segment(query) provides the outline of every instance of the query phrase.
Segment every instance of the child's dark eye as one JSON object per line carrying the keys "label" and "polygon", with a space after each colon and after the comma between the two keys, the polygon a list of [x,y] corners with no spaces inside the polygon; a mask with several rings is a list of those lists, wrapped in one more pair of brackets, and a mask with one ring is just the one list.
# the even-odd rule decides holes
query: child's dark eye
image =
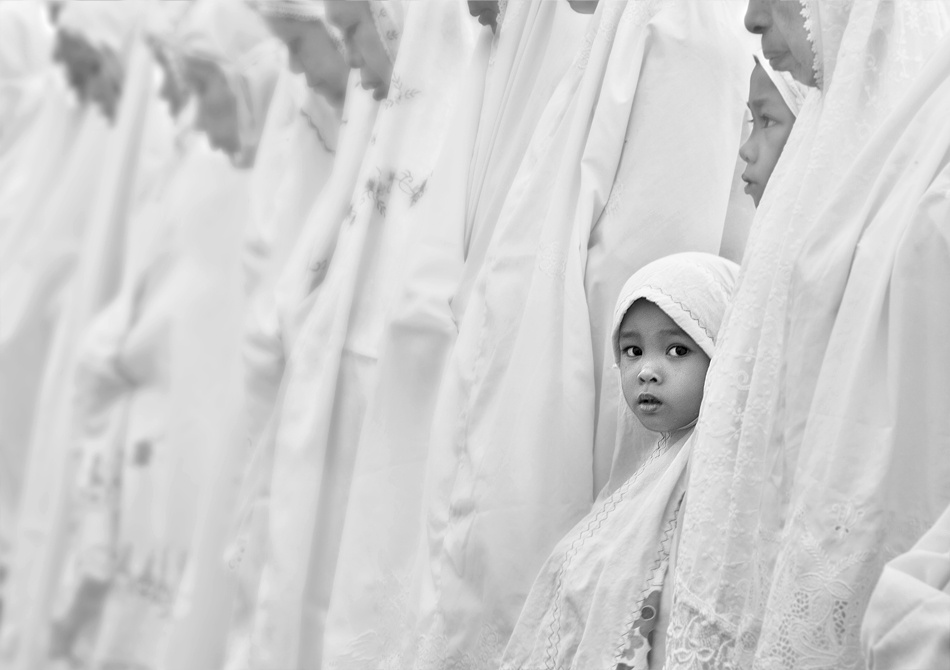
{"label": "child's dark eye", "polygon": [[642,355],[642,351],[640,347],[634,346],[630,346],[623,350],[624,355],[630,358],[634,358]]}
{"label": "child's dark eye", "polygon": [[669,348],[667,353],[672,357],[682,357],[686,356],[690,352],[689,348],[683,345],[674,345]]}

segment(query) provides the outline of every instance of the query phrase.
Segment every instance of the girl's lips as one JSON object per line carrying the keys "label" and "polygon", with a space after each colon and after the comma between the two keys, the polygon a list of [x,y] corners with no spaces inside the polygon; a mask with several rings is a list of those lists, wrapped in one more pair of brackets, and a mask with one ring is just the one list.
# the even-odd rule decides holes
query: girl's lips
{"label": "girl's lips", "polygon": [[658,412],[663,403],[657,398],[651,394],[647,393],[643,393],[638,396],[637,404],[641,412],[648,413],[653,413]]}

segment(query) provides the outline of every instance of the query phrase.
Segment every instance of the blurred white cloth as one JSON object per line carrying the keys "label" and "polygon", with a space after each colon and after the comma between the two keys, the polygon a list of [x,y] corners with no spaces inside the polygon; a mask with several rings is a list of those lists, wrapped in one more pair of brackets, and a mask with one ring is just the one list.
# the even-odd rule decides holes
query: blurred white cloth
{"label": "blurred white cloth", "polygon": [[[142,203],[172,150],[172,144],[148,123],[149,111],[158,103],[154,94],[153,59],[144,43],[130,36],[125,58],[126,84],[114,130],[106,133],[96,111],[86,121],[98,129],[81,155],[76,155],[75,174],[48,213],[49,238],[30,240],[38,253],[76,264],[75,274],[63,290],[61,313],[58,317],[40,392],[29,454],[11,578],[11,624],[4,629],[11,668],[37,668],[47,652],[50,615],[67,546],[80,415],[75,381],[80,339],[95,315],[117,292],[123,265],[126,221]],[[126,22],[126,30],[136,34],[143,24],[147,3],[140,4],[141,19]],[[102,171],[89,170],[90,158],[102,155]],[[76,206],[88,202],[88,208]]]}
{"label": "blurred white cloth", "polygon": [[410,665],[405,651],[412,648],[412,591],[408,585],[421,541],[420,517],[434,401],[457,331],[455,313],[465,301],[463,277],[473,276],[483,260],[485,245],[540,114],[579,47],[589,18],[574,13],[566,3],[520,0],[508,4],[495,37],[488,28],[479,28],[480,38],[468,64],[451,115],[451,132],[433,169],[426,195],[412,211],[412,238],[405,248],[403,275],[386,308],[378,361],[378,376],[370,396],[360,440],[327,627],[324,666],[346,668],[348,663]]}
{"label": "blurred white cloth", "polygon": [[324,624],[337,562],[337,554],[367,395],[372,388],[384,315],[402,272],[411,234],[412,209],[427,195],[433,168],[451,129],[449,111],[472,44],[472,29],[464,6],[454,3],[408,3],[401,49],[396,58],[388,99],[382,102],[368,150],[364,158],[348,210],[339,211],[341,224],[328,219],[312,230],[307,261],[309,285],[317,287],[287,365],[281,401],[269,439],[275,440],[273,482],[271,486],[268,558],[262,580],[251,667],[320,667]]}
{"label": "blurred white cloth", "polygon": [[950,506],[929,531],[907,552],[891,560],[886,566],[872,594],[861,628],[861,641],[869,670],[908,670],[912,668],[950,668]]}
{"label": "blurred white cloth", "polygon": [[860,668],[859,626],[870,592],[886,560],[908,549],[950,502],[950,463],[945,456],[950,417],[943,409],[950,398],[948,348],[936,344],[950,337],[944,288],[950,284],[947,236],[948,148],[946,52],[934,59],[949,27],[947,2],[919,3],[909,0],[828,4],[810,0],[805,5],[816,46],[820,89],[808,97],[758,210],[736,295],[707,378],[703,412],[696,430],[669,637],[668,668]]}
{"label": "blurred white cloth", "polygon": [[751,60],[741,34],[740,9],[727,3],[617,2],[602,0],[578,55],[535,126],[531,144],[509,191],[460,321],[458,339],[443,376],[436,403],[423,520],[425,533],[414,577],[421,581],[420,614],[413,643],[420,667],[439,667],[456,663],[485,667],[497,664],[535,576],[557,541],[590,510],[597,488],[606,481],[618,435],[612,429],[602,452],[595,449],[598,409],[616,423],[616,389],[612,389],[607,341],[614,302],[624,281],[645,263],[678,250],[719,251],[736,164]]}

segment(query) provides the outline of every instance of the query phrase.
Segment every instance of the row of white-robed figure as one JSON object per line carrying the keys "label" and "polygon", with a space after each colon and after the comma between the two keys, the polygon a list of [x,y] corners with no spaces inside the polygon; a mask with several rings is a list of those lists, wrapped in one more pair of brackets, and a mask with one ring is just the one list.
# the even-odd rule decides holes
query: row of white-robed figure
{"label": "row of white-robed figure", "polygon": [[[580,667],[587,614],[605,640],[624,639],[642,601],[614,621],[596,611],[604,590],[643,592],[651,548],[606,542],[601,552],[645,556],[620,573],[569,573],[592,517],[605,519],[656,441],[627,411],[614,370],[613,304],[628,277],[652,261],[684,250],[742,260],[734,301],[719,332],[675,522],[676,546],[663,579],[663,653],[623,655],[624,648],[598,652],[612,667],[753,668],[939,667],[946,644],[950,483],[948,256],[950,4],[942,0],[753,0],[749,3],[600,0],[584,15],[555,0],[511,0],[507,3],[288,0],[164,2],[71,0],[58,15],[56,51],[43,4],[2,0],[3,126],[0,130],[0,540],[8,550],[0,651],[4,667],[258,668],[409,668]],[[764,60],[811,89],[754,218],[739,178],[754,41],[745,28],[760,35]],[[536,577],[561,539],[580,532],[556,578],[548,642],[524,657],[512,634]],[[775,126],[756,117],[763,138]]]}

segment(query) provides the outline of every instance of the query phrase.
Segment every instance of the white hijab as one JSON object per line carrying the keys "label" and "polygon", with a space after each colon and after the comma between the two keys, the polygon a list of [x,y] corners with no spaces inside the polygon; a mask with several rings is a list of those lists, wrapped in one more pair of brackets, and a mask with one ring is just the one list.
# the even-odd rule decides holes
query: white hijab
{"label": "white hijab", "polygon": [[367,396],[373,384],[385,310],[402,274],[413,207],[428,195],[432,170],[451,129],[449,112],[472,42],[467,14],[457,3],[406,3],[404,27],[399,25],[402,9],[399,2],[373,6],[375,19],[389,25],[384,38],[390,49],[399,42],[388,99],[383,102],[357,182],[350,209],[338,231],[328,225],[315,232],[310,254],[310,284],[319,286],[287,367],[278,418],[274,425],[276,445],[270,508],[270,557],[263,576],[254,654],[260,667],[318,666],[322,655],[323,623],[333,581],[351,477]]}
{"label": "white hijab", "polygon": [[[483,249],[530,138],[530,132],[581,42],[588,18],[575,14],[566,3],[519,0],[508,5],[495,34],[483,27],[451,114],[451,133],[435,166],[426,198],[420,201],[413,214],[413,240],[407,246],[404,276],[387,308],[379,354],[378,375],[370,397],[360,441],[337,572],[328,619],[324,662],[327,667],[341,667],[357,658],[368,664],[409,666],[414,645],[411,576],[420,549],[423,494],[434,400],[458,330],[454,319],[462,301],[462,274],[473,276],[484,258]],[[406,608],[379,607],[379,602],[406,603]],[[476,236],[482,253],[472,252]]]}
{"label": "white hijab", "polygon": [[[699,659],[733,667],[859,667],[858,628],[870,588],[884,561],[913,540],[950,498],[945,462],[931,450],[945,441],[946,424],[923,408],[949,398],[941,348],[920,367],[917,336],[947,332],[939,297],[923,287],[946,285],[946,260],[939,257],[940,233],[925,223],[944,178],[939,175],[947,141],[913,122],[912,94],[924,98],[935,89],[933,81],[911,86],[949,28],[947,4],[900,1],[820,3],[809,0],[802,5],[816,52],[815,69],[822,91],[808,98],[758,211],[735,299],[707,380],[703,414],[694,435],[694,457],[678,568],[668,668],[705,667]],[[910,396],[925,398],[913,411],[901,399]],[[896,156],[917,153],[920,157],[898,162]]]}
{"label": "white hijab", "polygon": [[[648,655],[665,631],[656,630],[662,595],[669,583],[666,577],[683,500],[690,446],[683,437],[674,442],[666,435],[644,453],[641,467],[612,494],[597,504],[558,544],[536,578],[504,655],[502,666],[505,670],[545,667],[608,668],[623,667],[646,670]],[[619,329],[625,315],[636,300],[645,299],[657,305],[712,358],[715,340],[739,273],[736,263],[706,253],[680,253],[649,263],[626,282],[615,306],[611,338],[613,358],[620,362]],[[623,398],[618,399],[623,411],[632,413]]]}
{"label": "white hijab", "polygon": [[[459,327],[458,339],[441,381],[432,433],[424,514],[427,536],[416,571],[424,604],[417,634],[418,656],[434,666],[471,659],[479,666],[497,663],[538,568],[558,540],[589,511],[597,490],[605,483],[616,441],[616,392],[608,343],[612,304],[624,281],[638,268],[656,258],[679,250],[719,251],[743,120],[750,60],[739,32],[739,13],[727,3],[601,2],[582,48],[535,127],[533,137],[501,211]],[[603,451],[595,453],[598,409],[607,420]],[[673,109],[702,109],[687,123],[669,111]]]}

